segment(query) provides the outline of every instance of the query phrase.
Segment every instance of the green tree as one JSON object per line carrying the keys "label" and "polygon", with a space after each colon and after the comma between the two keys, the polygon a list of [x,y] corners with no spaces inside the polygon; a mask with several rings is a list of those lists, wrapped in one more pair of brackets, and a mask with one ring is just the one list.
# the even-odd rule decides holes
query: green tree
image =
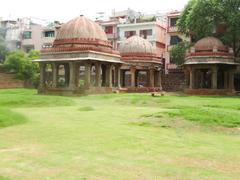
{"label": "green tree", "polygon": [[[233,48],[235,57],[240,57],[240,0],[190,0],[182,13],[178,22],[178,30],[186,35],[191,36],[194,41],[196,41],[206,36],[214,36],[219,38],[227,45]],[[224,31],[219,31],[220,28],[224,29]]]}
{"label": "green tree", "polygon": [[5,57],[8,51],[6,46],[5,41],[3,37],[3,36],[0,35],[0,62],[4,61],[5,59]]}
{"label": "green tree", "polygon": [[170,51],[170,56],[172,60],[173,58],[174,63],[179,66],[180,65],[182,65],[184,63],[186,51],[190,46],[190,43],[186,42],[181,42],[179,43],[173,47]]}
{"label": "green tree", "polygon": [[16,78],[30,82],[34,83],[35,84],[38,79],[39,73],[39,68],[37,63],[33,63],[32,60],[35,59],[39,58],[39,52],[34,50],[30,51],[29,54],[25,54],[25,53],[19,50],[18,50],[10,52],[10,53],[7,55],[6,60],[4,63],[5,68],[10,72],[16,73]]}

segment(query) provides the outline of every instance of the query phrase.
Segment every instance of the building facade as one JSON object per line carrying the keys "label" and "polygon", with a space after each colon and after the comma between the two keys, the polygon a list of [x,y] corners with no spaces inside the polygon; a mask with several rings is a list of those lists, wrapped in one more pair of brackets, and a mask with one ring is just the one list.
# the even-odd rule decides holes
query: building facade
{"label": "building facade", "polygon": [[190,38],[187,37],[178,31],[177,26],[177,20],[178,20],[180,16],[180,12],[178,11],[174,11],[167,14],[167,25],[166,38],[165,43],[166,41],[165,58],[165,73],[168,74],[172,69],[173,71],[178,68],[177,67],[172,58],[171,60],[170,53],[171,49],[180,42],[185,41],[190,42]]}

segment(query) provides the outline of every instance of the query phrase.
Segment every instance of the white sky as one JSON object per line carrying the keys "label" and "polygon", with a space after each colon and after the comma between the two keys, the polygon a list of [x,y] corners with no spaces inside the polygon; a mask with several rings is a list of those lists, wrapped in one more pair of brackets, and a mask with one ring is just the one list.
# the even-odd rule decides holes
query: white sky
{"label": "white sky", "polygon": [[105,12],[111,15],[112,9],[119,10],[125,10],[128,8],[141,12],[154,12],[159,11],[164,13],[173,10],[179,10],[183,9],[188,0],[2,0],[0,3],[0,17],[3,17],[5,19],[15,19],[18,17],[36,17],[41,19],[45,19],[51,21],[57,20],[63,22],[65,22],[73,18],[82,14],[90,18],[94,19],[97,12]]}

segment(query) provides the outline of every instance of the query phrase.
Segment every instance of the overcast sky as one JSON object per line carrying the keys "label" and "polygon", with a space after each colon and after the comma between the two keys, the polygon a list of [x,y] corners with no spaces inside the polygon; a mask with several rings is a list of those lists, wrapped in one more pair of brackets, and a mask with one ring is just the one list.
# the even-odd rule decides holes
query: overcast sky
{"label": "overcast sky", "polygon": [[112,11],[112,9],[119,10],[124,10],[128,8],[141,12],[154,12],[159,11],[164,13],[173,10],[179,10],[183,9],[188,0],[2,0],[0,4],[0,17],[3,17],[5,19],[15,19],[18,17],[34,17],[51,21],[57,20],[63,22],[65,22],[77,16],[82,14],[89,17],[93,20],[96,16],[96,12],[105,12],[109,15]]}

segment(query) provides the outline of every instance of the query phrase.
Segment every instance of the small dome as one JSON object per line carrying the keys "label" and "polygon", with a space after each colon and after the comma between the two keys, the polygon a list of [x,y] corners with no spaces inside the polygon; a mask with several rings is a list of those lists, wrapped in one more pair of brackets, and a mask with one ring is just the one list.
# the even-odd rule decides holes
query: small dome
{"label": "small dome", "polygon": [[202,39],[197,42],[194,46],[194,47],[196,51],[201,50],[212,50],[213,48],[222,49],[226,49],[226,48],[222,42],[218,39],[214,37],[206,37]]}
{"label": "small dome", "polygon": [[156,53],[156,49],[153,47],[151,43],[144,39],[138,36],[133,36],[125,40],[125,42],[121,44],[119,50],[121,54],[134,53],[141,53],[154,54]]}
{"label": "small dome", "polygon": [[56,38],[56,40],[71,39],[77,38],[92,39],[107,41],[107,38],[105,33],[101,27],[98,24],[91,20],[81,15],[82,16],[77,17],[62,25],[60,29],[58,31]]}

